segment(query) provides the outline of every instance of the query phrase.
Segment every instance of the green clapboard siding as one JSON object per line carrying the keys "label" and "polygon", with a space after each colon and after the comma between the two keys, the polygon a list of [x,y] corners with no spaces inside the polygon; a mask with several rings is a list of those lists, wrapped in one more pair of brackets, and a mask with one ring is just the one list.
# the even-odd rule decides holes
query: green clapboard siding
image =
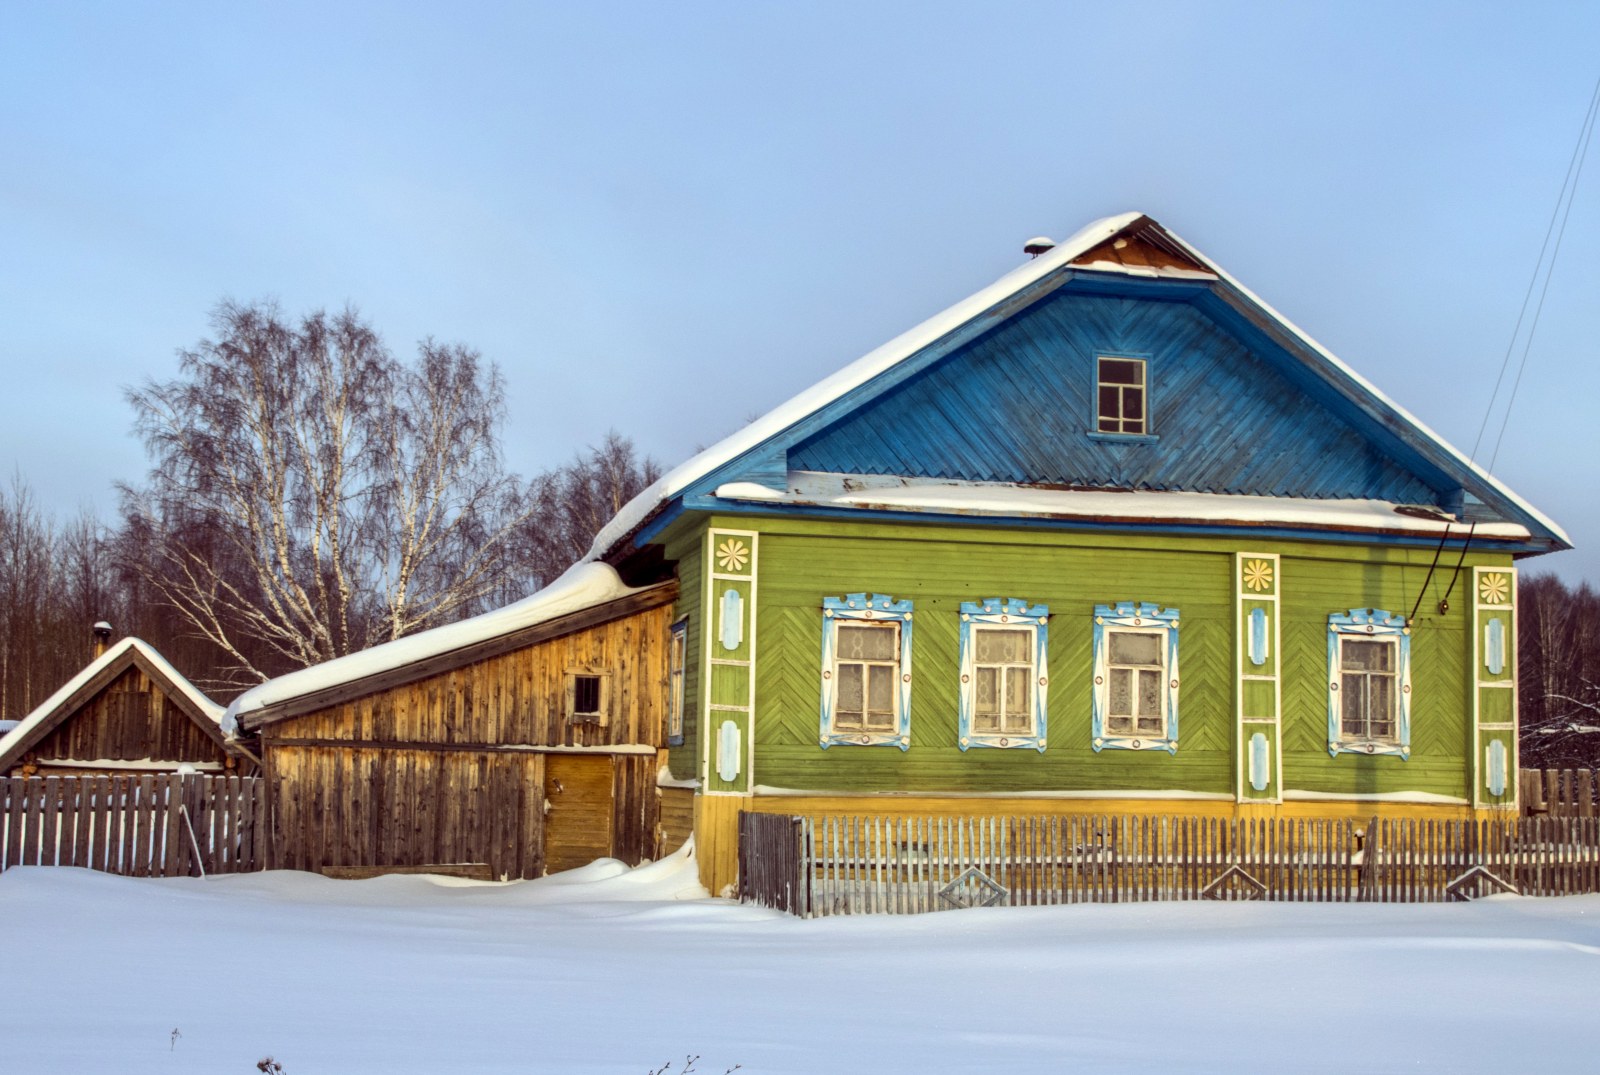
{"label": "green clapboard siding", "polygon": [[1407,562],[1402,554],[1378,549],[1362,560],[1301,559],[1287,554],[1282,561],[1284,782],[1286,789],[1341,794],[1376,794],[1415,791],[1465,798],[1470,794],[1471,769],[1467,754],[1471,747],[1470,694],[1468,690],[1468,602],[1458,601],[1447,615],[1438,614],[1437,602],[1449,580],[1438,573],[1418,611],[1411,635],[1411,753],[1409,759],[1390,756],[1327,755],[1328,689],[1327,618],[1330,613],[1365,607],[1409,614],[1426,574],[1426,563]]}
{"label": "green clapboard siding", "polygon": [[[1182,553],[1127,544],[1112,550],[1083,543],[989,542],[985,532],[884,525],[834,526],[784,522],[778,530],[763,529],[760,618],[761,655],[757,669],[757,783],[810,790],[1011,792],[1060,790],[1179,789],[1224,794],[1232,791],[1232,565],[1227,550]],[[818,745],[823,597],[866,591],[914,601],[911,749]],[[959,605],[988,597],[1018,598],[1051,608],[1047,751],[974,748],[963,753],[957,745]],[[1089,743],[1093,606],[1129,599],[1180,609],[1180,746],[1177,756],[1155,751],[1093,751]]]}
{"label": "green clapboard siding", "polygon": [[[1411,757],[1327,755],[1327,617],[1357,607],[1409,612],[1427,572],[1430,551],[1311,542],[1272,542],[1118,534],[1109,536],[988,528],[741,518],[737,525],[761,531],[753,776],[757,785],[827,792],[1179,791],[1234,795],[1237,746],[1234,554],[1240,547],[1280,556],[1283,773],[1273,789],[1347,795],[1423,792],[1465,799],[1472,788],[1469,601],[1440,616],[1436,603],[1449,579],[1436,574],[1413,627]],[[914,602],[911,748],[818,746],[823,597],[873,592]],[[1016,598],[1050,607],[1047,750],[958,749],[957,740],[959,605],[989,597]],[[1117,601],[1145,601],[1180,610],[1179,752],[1091,750],[1092,608]],[[688,775],[698,765],[701,691],[701,548],[706,527],[726,522],[712,517],[683,528],[667,546],[680,576],[680,610],[691,615],[688,742],[672,752],[674,775]],[[1504,555],[1471,553],[1466,564],[1505,564]]]}
{"label": "green clapboard siding", "polygon": [[704,584],[700,532],[696,531],[667,546],[667,556],[676,560],[679,594],[674,611],[674,620],[684,615],[689,615],[686,636],[684,743],[669,749],[669,764],[673,777],[679,780],[697,778],[699,773],[702,696],[701,658],[704,644],[703,628],[704,618],[699,607]]}

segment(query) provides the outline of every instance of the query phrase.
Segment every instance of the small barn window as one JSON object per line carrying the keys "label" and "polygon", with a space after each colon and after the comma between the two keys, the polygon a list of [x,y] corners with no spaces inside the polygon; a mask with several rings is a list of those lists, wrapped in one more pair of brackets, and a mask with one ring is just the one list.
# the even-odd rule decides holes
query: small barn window
{"label": "small barn window", "polygon": [[1094,618],[1092,717],[1092,749],[1161,749],[1175,754],[1178,740],[1178,610],[1141,602],[1122,602],[1115,605],[1096,605]]}
{"label": "small barn window", "polygon": [[1378,609],[1355,609],[1329,616],[1328,651],[1328,733],[1330,754],[1355,753],[1409,756],[1410,636],[1403,616]]}
{"label": "small barn window", "polygon": [[959,725],[958,744],[963,751],[973,746],[1045,750],[1045,707],[1047,676],[1045,658],[1048,607],[1016,599],[991,598],[981,602],[961,603]]}
{"label": "small barn window", "polygon": [[909,707],[911,676],[912,603],[872,593],[824,599],[821,723],[820,744],[889,745],[909,749]]}
{"label": "small barn window", "polygon": [[1099,356],[1097,360],[1097,431],[1102,433],[1143,435],[1147,433],[1147,364],[1144,359],[1118,356]]}
{"label": "small barn window", "polygon": [[667,741],[669,745],[682,745],[684,741],[685,677],[688,617],[684,616],[673,623],[671,629],[669,656],[669,690],[667,724]]}
{"label": "small barn window", "polygon": [[569,722],[604,725],[608,722],[609,690],[609,677],[603,673],[568,671],[566,678],[566,706]]}

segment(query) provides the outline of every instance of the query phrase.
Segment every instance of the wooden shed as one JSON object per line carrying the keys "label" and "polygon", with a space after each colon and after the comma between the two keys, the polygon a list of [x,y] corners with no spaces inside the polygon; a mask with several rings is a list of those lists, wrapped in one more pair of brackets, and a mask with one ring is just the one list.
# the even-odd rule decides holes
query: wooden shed
{"label": "wooden shed", "polygon": [[268,783],[276,867],[346,873],[437,866],[472,867],[496,878],[529,878],[576,867],[607,855],[633,864],[682,843],[689,832],[659,833],[658,752],[663,751],[671,607],[677,590],[675,581],[640,589],[626,586],[608,565],[583,565],[534,597],[483,616],[412,636],[274,680],[245,694],[230,707],[228,725],[257,743]]}
{"label": "wooden shed", "polygon": [[128,637],[111,646],[0,739],[0,775],[71,775],[117,773],[230,772],[253,773],[256,766],[247,754],[227,742],[219,726],[224,709],[206,697],[152,647],[138,638]]}

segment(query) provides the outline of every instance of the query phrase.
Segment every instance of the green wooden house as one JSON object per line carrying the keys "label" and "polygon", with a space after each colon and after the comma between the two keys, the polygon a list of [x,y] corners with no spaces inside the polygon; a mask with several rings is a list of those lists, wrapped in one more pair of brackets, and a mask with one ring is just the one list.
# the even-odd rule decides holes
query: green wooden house
{"label": "green wooden house", "polygon": [[978,293],[891,341],[671,472],[627,507],[598,537],[593,552],[637,584],[676,574],[663,810],[693,811],[703,876],[714,889],[731,879],[737,810],[954,814],[1125,811],[1302,816],[1434,812],[1458,816],[1516,806],[1516,559],[1569,546],[1559,527],[1442,440],[1189,245],[1144,214],[1096,221]]}

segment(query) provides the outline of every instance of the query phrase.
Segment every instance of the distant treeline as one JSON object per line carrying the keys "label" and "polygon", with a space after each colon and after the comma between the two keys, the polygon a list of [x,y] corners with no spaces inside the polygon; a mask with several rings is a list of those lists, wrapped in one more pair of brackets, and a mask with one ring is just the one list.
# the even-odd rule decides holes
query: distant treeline
{"label": "distant treeline", "polygon": [[1520,580],[1517,624],[1521,635],[1519,655],[1519,709],[1521,724],[1521,765],[1525,768],[1600,768],[1600,597],[1586,582],[1572,589],[1552,575],[1532,575]]}
{"label": "distant treeline", "polygon": [[[168,565],[152,556],[146,528],[125,518],[106,522],[87,512],[60,520],[43,511],[27,481],[16,475],[7,487],[0,487],[0,719],[20,719],[79,671],[91,657],[93,623],[111,622],[115,639],[131,634],[150,642],[181,671],[222,703],[256,680],[242,675],[233,654],[204,635],[147,580]],[[611,434],[599,445],[523,484],[523,495],[534,505],[495,571],[494,584],[438,622],[464,618],[529,595],[584,555],[596,531],[620,506],[657,477],[657,465],[636,455],[630,440]],[[246,654],[266,674],[280,674],[298,667],[264,645],[245,644]]]}

